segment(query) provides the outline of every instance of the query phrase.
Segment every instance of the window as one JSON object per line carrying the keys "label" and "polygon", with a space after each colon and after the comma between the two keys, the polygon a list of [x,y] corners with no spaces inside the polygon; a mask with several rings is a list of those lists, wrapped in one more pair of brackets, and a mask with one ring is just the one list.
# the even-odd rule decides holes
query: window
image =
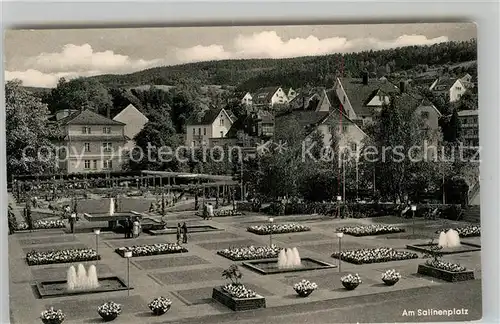
{"label": "window", "polygon": [[106,169],[112,169],[112,161],[110,160],[104,160],[103,163],[103,168]]}
{"label": "window", "polygon": [[86,152],[90,152],[90,143],[84,143],[84,151]]}
{"label": "window", "polygon": [[348,130],[348,125],[342,125],[342,132],[347,132]]}
{"label": "window", "polygon": [[220,117],[220,126],[224,126],[224,119],[222,114]]}
{"label": "window", "polygon": [[421,113],[421,117],[424,119],[429,119],[429,113],[430,112],[424,111],[422,112]]}
{"label": "window", "polygon": [[207,131],[206,133],[206,128],[204,128],[204,136],[206,136],[206,135]]}
{"label": "window", "polygon": [[196,141],[192,141],[192,145],[193,147],[196,146]]}
{"label": "window", "polygon": [[346,96],[344,96],[343,99],[343,104],[345,104],[346,100]]}
{"label": "window", "polygon": [[193,128],[193,136],[196,135],[196,130],[197,129]]}
{"label": "window", "polygon": [[97,160],[93,160],[93,169],[96,170],[97,168]]}
{"label": "window", "polygon": [[474,117],[473,117],[469,119],[469,124],[473,124],[474,122]]}
{"label": "window", "polygon": [[91,134],[91,128],[89,127],[82,127],[82,134]]}
{"label": "window", "polygon": [[86,169],[90,169],[91,161],[89,160],[85,160],[84,163],[84,168]]}
{"label": "window", "polygon": [[262,128],[262,133],[265,135],[273,134],[274,130],[274,127],[271,125],[263,125]]}
{"label": "window", "polygon": [[351,148],[352,152],[357,152],[357,143],[351,143]]}
{"label": "window", "polygon": [[106,143],[103,143],[102,147],[104,152],[108,152],[112,151],[112,143],[108,143],[110,142]]}
{"label": "window", "polygon": [[111,134],[111,127],[103,127],[103,133],[106,134]]}
{"label": "window", "polygon": [[461,91],[462,89],[462,88],[458,86],[457,85],[456,90]]}
{"label": "window", "polygon": [[474,135],[478,135],[478,130],[476,129],[474,129],[473,132]]}
{"label": "window", "polygon": [[220,136],[221,138],[224,137],[224,132],[222,131],[220,131]]}
{"label": "window", "polygon": [[198,134],[200,137],[201,133],[201,128],[198,128]]}
{"label": "window", "polygon": [[478,123],[478,117],[473,117],[473,123],[476,124]]}

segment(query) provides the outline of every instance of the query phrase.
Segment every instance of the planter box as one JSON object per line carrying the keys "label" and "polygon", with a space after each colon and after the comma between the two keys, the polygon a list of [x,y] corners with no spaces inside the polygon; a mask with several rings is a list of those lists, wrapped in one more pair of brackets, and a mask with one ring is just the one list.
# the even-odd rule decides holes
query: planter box
{"label": "planter box", "polygon": [[[461,245],[459,247],[451,249],[447,249],[445,248],[439,251],[444,255],[455,254],[461,253],[481,251],[481,247],[482,246],[471,243],[461,242]],[[437,246],[437,244],[432,244],[426,243],[428,244],[419,244],[407,245],[406,248],[412,250],[424,253],[428,253],[432,252],[431,247],[433,246]]]}
{"label": "planter box", "polygon": [[418,267],[418,273],[424,275],[430,276],[450,282],[465,281],[470,280],[474,280],[474,272],[471,270],[467,270],[463,272],[452,272],[441,269],[436,268],[425,264],[420,264]]}
{"label": "planter box", "polygon": [[261,308],[266,308],[266,302],[265,298],[259,295],[255,297],[251,298],[235,298],[224,292],[221,287],[217,287],[213,289],[212,298],[217,301],[226,306],[234,311],[240,311],[251,310]]}

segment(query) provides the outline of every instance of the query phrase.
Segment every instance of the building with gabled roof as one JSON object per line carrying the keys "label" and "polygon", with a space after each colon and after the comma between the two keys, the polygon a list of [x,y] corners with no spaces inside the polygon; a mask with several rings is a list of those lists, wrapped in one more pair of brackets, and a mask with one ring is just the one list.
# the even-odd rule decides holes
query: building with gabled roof
{"label": "building with gabled roof", "polygon": [[467,87],[461,79],[457,78],[450,78],[442,77],[435,80],[431,85],[429,89],[435,93],[441,94],[445,94],[448,98],[450,102],[457,102],[466,91]]}
{"label": "building with gabled roof", "polygon": [[252,102],[254,107],[258,109],[261,108],[271,108],[276,105],[286,105],[289,101],[287,96],[283,90],[280,86],[273,86],[271,87],[267,87],[258,89],[252,96]]}
{"label": "building with gabled roof", "polygon": [[129,103],[129,105],[119,112],[113,119],[114,120],[125,124],[124,130],[124,134],[130,139],[125,145],[128,150],[132,150],[135,146],[134,138],[145,126],[149,121],[149,119],[133,105]]}
{"label": "building with gabled roof", "polygon": [[125,144],[131,139],[125,135],[125,123],[108,118],[91,110],[88,109],[75,112],[57,121],[61,137],[57,140],[58,167],[62,172],[71,173],[81,173],[111,171],[117,171],[121,170],[124,160]]}
{"label": "building with gabled roof", "polygon": [[196,147],[210,145],[210,139],[224,138],[231,127],[234,121],[224,108],[210,108],[201,113],[200,115],[191,117],[187,122],[186,145]]}
{"label": "building with gabled roof", "polygon": [[330,110],[331,104],[330,100],[328,96],[324,87],[319,87],[306,90],[301,90],[290,102],[290,107],[293,109],[298,109],[318,111],[328,112]]}

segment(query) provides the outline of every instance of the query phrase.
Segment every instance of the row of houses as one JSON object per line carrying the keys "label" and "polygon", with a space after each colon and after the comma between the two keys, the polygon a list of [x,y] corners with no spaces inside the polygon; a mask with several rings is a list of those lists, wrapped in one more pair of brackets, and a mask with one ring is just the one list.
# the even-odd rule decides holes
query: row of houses
{"label": "row of houses", "polygon": [[[426,130],[434,131],[439,129],[439,121],[441,114],[432,103],[414,91],[409,91],[410,83],[404,80],[397,86],[385,78],[370,79],[366,73],[362,78],[337,78],[332,88],[319,87],[298,90],[290,89],[283,90],[280,86],[263,88],[252,94],[246,93],[241,101],[249,108],[246,115],[238,119],[232,112],[220,107],[208,109],[199,116],[193,117],[187,121],[185,140],[186,146],[197,147],[223,145],[238,145],[248,148],[254,148],[264,140],[271,139],[280,125],[294,117],[306,134],[311,134],[318,129],[324,136],[325,144],[330,141],[329,125],[337,122],[341,146],[359,147],[366,136],[364,129],[374,120],[391,96],[398,96],[414,110],[425,122]],[[51,117],[53,122],[57,123],[63,134],[58,141],[58,146],[66,149],[61,151],[58,167],[62,171],[68,173],[113,171],[122,170],[123,156],[116,152],[130,150],[135,146],[133,139],[148,122],[148,118],[132,105],[129,105],[115,116],[104,116],[89,110],[74,111],[64,110]],[[458,112],[464,132],[465,145],[478,147],[478,110],[468,110]],[[457,79],[443,88],[444,80],[435,80],[429,87],[438,91],[448,91],[451,99],[455,100],[465,92],[467,79]],[[273,108],[284,104],[289,108],[284,111]]]}

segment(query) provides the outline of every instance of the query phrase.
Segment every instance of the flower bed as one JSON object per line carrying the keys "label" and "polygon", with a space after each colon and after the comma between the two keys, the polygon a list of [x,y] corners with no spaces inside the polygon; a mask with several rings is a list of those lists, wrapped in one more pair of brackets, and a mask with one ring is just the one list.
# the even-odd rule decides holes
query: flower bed
{"label": "flower bed", "polygon": [[[234,311],[241,311],[257,309],[266,307],[266,302],[265,298],[257,294],[253,297],[244,298],[240,298],[234,297],[224,290],[225,285],[224,287],[219,287],[213,288],[212,298],[217,301],[226,306]],[[234,287],[229,289],[235,289]],[[249,290],[245,288],[247,292]],[[233,290],[230,291],[233,292]]]}
{"label": "flower bed", "polygon": [[404,232],[405,230],[401,228],[390,225],[368,225],[366,226],[342,227],[337,229],[337,231],[350,235],[355,236],[363,236],[376,235],[396,233]]}
{"label": "flower bed", "polygon": [[471,280],[475,279],[474,278],[474,272],[463,267],[457,264],[450,263],[437,260],[429,260],[424,264],[420,264],[418,267],[418,273],[424,275],[430,276],[447,281],[452,282]]}
{"label": "flower bed", "polygon": [[306,297],[310,295],[314,290],[318,288],[317,284],[304,279],[300,282],[295,284],[293,288],[297,293],[300,297]]}
{"label": "flower bed", "polygon": [[182,246],[178,244],[174,243],[158,243],[156,244],[147,244],[143,245],[126,247],[122,247],[115,249],[115,252],[119,254],[120,256],[125,257],[125,252],[132,252],[132,257],[148,256],[155,255],[178,253],[188,252],[188,250]]}
{"label": "flower bed", "polygon": [[247,230],[249,232],[260,235],[279,234],[290,233],[310,231],[310,228],[306,226],[294,223],[288,223],[286,224],[275,224],[259,225],[248,227]]}
{"label": "flower bed", "polygon": [[63,322],[65,318],[65,314],[60,309],[56,311],[52,306],[51,308],[42,312],[40,317],[41,319],[44,324],[59,324]]}
{"label": "flower bed", "polygon": [[[469,226],[454,228],[453,229],[458,232],[459,236],[463,238],[468,237],[476,237],[481,235],[481,228],[482,227],[478,226],[471,225]],[[436,230],[436,234],[440,234],[442,232],[446,232],[451,228],[446,228],[448,229],[441,229],[437,231]]]}
{"label": "flower bed", "polygon": [[398,282],[401,278],[401,276],[399,272],[396,272],[395,268],[390,270],[388,270],[382,274],[382,281],[387,285],[391,286]]}
{"label": "flower bed", "polygon": [[[64,220],[56,219],[58,220],[42,220],[44,219],[40,220],[33,221],[33,229],[50,229],[65,228],[66,225]],[[17,226],[16,230],[20,231],[24,230],[28,230],[29,228],[28,224],[25,222],[20,222]]]}
{"label": "flower bed", "polygon": [[273,258],[278,258],[279,253],[282,248],[273,245],[272,247],[268,246],[258,246],[236,247],[231,247],[228,249],[218,251],[216,253],[233,261],[253,260]]}
{"label": "flower bed", "polygon": [[[360,264],[375,263],[393,261],[412,259],[418,258],[418,255],[415,253],[403,251],[398,251],[392,248],[387,248],[383,248],[367,249],[362,249],[346,251],[341,252],[340,258],[345,261],[356,264]],[[331,255],[335,258],[339,258],[339,254],[340,253],[336,252]]]}
{"label": "flower bed", "polygon": [[104,321],[111,321],[115,319],[121,313],[122,309],[121,305],[111,301],[103,304],[99,306],[97,310],[98,314],[102,317]]}
{"label": "flower bed", "polygon": [[89,261],[99,260],[100,258],[96,251],[92,249],[85,248],[83,249],[70,249],[62,250],[40,251],[31,251],[26,254],[26,258],[28,265],[32,266],[35,265],[39,265],[59,263],[67,263]]}
{"label": "flower bed", "polygon": [[362,281],[359,275],[357,273],[355,274],[348,274],[342,277],[341,276],[341,281],[344,287],[348,290],[354,290],[358,285],[362,283]]}
{"label": "flower bed", "polygon": [[170,308],[172,304],[171,300],[162,296],[152,300],[148,305],[149,309],[153,312],[153,314],[158,316],[161,315],[165,314]]}
{"label": "flower bed", "polygon": [[[235,216],[239,216],[243,215],[241,211],[229,209],[230,210],[220,210],[214,211],[214,217],[222,217]],[[196,215],[200,217],[203,217],[203,214],[197,212]]]}
{"label": "flower bed", "polygon": [[253,298],[257,296],[256,292],[246,288],[243,284],[228,284],[224,286],[223,285],[222,290],[229,295],[234,298]]}

